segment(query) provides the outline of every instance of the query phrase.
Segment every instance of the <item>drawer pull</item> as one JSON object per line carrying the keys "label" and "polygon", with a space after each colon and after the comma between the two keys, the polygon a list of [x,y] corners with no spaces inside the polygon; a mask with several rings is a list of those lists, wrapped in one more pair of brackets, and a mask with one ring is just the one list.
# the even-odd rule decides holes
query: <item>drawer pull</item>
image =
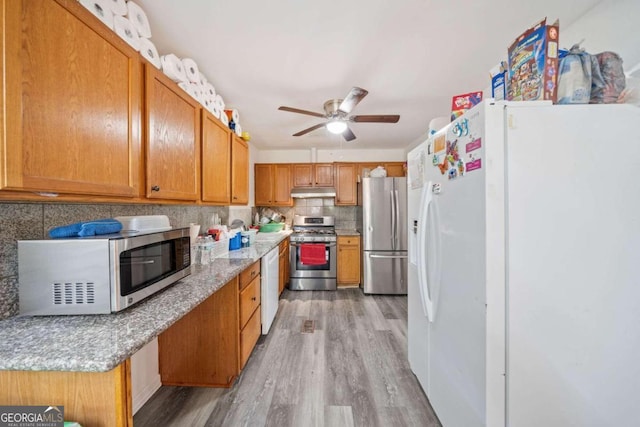
{"label": "drawer pull", "polygon": [[257,297],[252,297],[251,299],[252,301],[256,301],[257,299]]}

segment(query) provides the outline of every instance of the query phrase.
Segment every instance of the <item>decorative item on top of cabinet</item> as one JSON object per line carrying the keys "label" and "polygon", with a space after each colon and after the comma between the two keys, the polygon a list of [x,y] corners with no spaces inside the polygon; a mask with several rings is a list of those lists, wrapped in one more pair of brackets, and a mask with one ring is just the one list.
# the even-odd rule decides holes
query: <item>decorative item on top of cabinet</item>
{"label": "decorative item on top of cabinet", "polygon": [[13,0],[2,2],[2,64],[4,83],[0,83],[4,106],[2,111],[4,130],[1,137],[0,188],[8,190],[51,192],[73,194],[136,197],[140,192],[141,138],[140,134],[142,74],[139,54],[129,46],[76,1],[68,0],[44,1]]}
{"label": "decorative item on top of cabinet", "polygon": [[238,331],[239,307],[238,277],[237,276],[184,316],[159,336],[159,360],[162,385],[208,386],[230,387],[239,373],[239,335]]}
{"label": "decorative item on top of cabinet", "polygon": [[387,177],[402,177],[406,176],[405,163],[403,162],[369,162],[365,163],[357,163],[358,171],[358,182],[361,182],[361,179],[369,172],[379,166],[384,167],[387,173]]}
{"label": "decorative item on top of cabinet", "polygon": [[353,163],[335,163],[336,198],[334,203],[337,205],[356,205],[357,203],[356,165]]}
{"label": "decorative item on top of cabinet", "polygon": [[202,109],[202,200],[206,202],[211,202],[226,205],[230,204],[231,200],[231,140],[230,138],[231,130],[216,118],[206,109]]}
{"label": "decorative item on top of cabinet", "polygon": [[338,254],[337,263],[337,287],[356,286],[360,284],[361,255],[360,236],[337,236],[337,243]]}
{"label": "decorative item on top of cabinet", "polygon": [[199,199],[200,157],[200,105],[159,70],[149,64],[145,64],[145,92],[146,156],[147,198],[187,200],[195,201]]}
{"label": "decorative item on top of cabinet", "polygon": [[255,164],[255,173],[254,177],[255,185],[255,206],[293,206],[293,200],[291,197],[291,164]]}
{"label": "decorative item on top of cabinet", "polygon": [[231,205],[244,205],[248,204],[249,183],[249,148],[248,143],[232,132],[231,135]]}
{"label": "decorative item on top of cabinet", "polygon": [[293,187],[331,187],[334,185],[333,172],[333,163],[302,163],[302,164],[293,164]]}

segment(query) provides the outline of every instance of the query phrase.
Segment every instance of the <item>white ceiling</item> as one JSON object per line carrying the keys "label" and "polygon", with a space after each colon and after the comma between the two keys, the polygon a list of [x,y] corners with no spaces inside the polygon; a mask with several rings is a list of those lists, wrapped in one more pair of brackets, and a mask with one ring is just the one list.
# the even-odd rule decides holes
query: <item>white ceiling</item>
{"label": "white ceiling", "polygon": [[[449,115],[452,95],[486,89],[489,85],[488,70],[506,57],[506,48],[522,31],[547,15],[550,19],[560,18],[562,47],[562,28],[570,25],[600,0],[545,0],[525,1],[499,0],[475,1],[397,0],[325,0],[321,1],[283,0],[260,1],[256,0],[135,0],[146,12],[152,28],[152,39],[161,54],[174,53],[180,57],[191,57],[223,97],[227,106],[239,109],[242,128],[251,134],[253,144],[260,149],[308,148],[312,147],[361,149],[404,148],[425,135],[431,118]],[[321,122],[320,118],[276,110],[282,105],[319,112],[327,99],[344,97],[353,85],[368,89],[369,95],[353,110],[353,114],[400,114],[400,120],[397,124],[355,123],[349,124],[357,139],[347,144],[341,136],[330,134],[323,128],[301,137],[292,137],[294,133]]]}

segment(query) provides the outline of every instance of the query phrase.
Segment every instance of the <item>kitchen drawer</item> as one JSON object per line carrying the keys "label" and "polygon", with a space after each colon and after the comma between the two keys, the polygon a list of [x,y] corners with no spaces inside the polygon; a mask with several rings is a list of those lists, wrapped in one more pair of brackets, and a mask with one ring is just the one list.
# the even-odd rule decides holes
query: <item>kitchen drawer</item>
{"label": "kitchen drawer", "polygon": [[244,367],[261,333],[261,325],[260,321],[261,317],[261,309],[259,305],[253,314],[242,331],[240,338],[240,365],[241,369]]}
{"label": "kitchen drawer", "polygon": [[250,284],[253,279],[260,274],[260,261],[256,261],[255,263],[240,273],[239,288],[241,291],[245,287]]}
{"label": "kitchen drawer", "polygon": [[260,276],[253,279],[248,286],[245,287],[240,293],[240,328],[243,328],[255,310],[257,306],[259,306],[261,302],[261,295]]}
{"label": "kitchen drawer", "polygon": [[339,236],[337,241],[338,245],[355,245],[359,244],[360,240],[359,236]]}

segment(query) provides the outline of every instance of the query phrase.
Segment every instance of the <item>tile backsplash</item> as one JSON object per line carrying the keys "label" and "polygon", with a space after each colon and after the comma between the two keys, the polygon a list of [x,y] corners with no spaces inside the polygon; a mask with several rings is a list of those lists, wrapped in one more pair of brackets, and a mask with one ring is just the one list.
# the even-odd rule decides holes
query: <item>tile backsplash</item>
{"label": "tile backsplash", "polygon": [[229,207],[182,205],[149,205],[99,204],[62,204],[40,203],[0,203],[0,320],[17,315],[18,311],[18,273],[17,240],[43,239],[48,237],[48,231],[54,227],[82,221],[120,216],[145,215],[167,215],[173,228],[187,227],[191,223],[200,224],[204,227],[209,226],[212,215],[217,214],[225,225],[229,220]]}
{"label": "tile backsplash", "polygon": [[[362,208],[359,206],[335,206],[333,198],[311,198],[294,199],[294,207],[269,207],[273,210],[278,212],[284,216],[287,223],[291,225],[294,215],[315,216],[335,216],[335,227],[339,229],[350,229],[348,230],[360,229]],[[256,209],[260,212],[260,206]]]}

